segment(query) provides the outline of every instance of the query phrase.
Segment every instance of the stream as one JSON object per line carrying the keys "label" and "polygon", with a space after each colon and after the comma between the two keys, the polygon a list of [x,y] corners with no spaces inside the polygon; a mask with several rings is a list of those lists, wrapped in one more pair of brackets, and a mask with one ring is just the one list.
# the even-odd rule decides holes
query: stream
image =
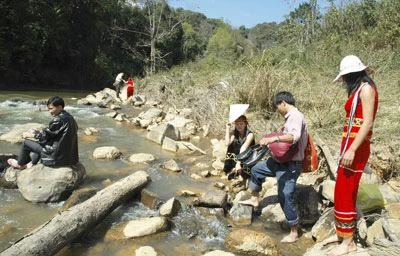
{"label": "stream", "polygon": [[[160,146],[146,139],[146,131],[127,122],[121,123],[103,115],[111,110],[94,106],[77,105],[76,100],[87,96],[90,92],[58,92],[32,91],[17,92],[13,91],[0,91],[0,134],[7,133],[15,124],[34,123],[39,123],[47,125],[52,118],[47,111],[39,111],[34,102],[38,100],[46,101],[50,97],[56,94],[64,98],[66,105],[65,109],[74,116],[79,126],[78,136],[79,140],[79,152],[80,162],[85,166],[87,177],[82,187],[94,187],[100,190],[108,184],[119,180],[139,170],[144,170],[150,175],[151,181],[145,188],[156,194],[164,201],[174,197],[182,202],[183,208],[178,216],[174,218],[174,224],[171,231],[149,238],[133,239],[121,241],[104,241],[104,237],[94,232],[85,238],[64,248],[56,255],[124,255],[141,246],[151,246],[165,255],[201,255],[211,250],[228,250],[225,246],[224,239],[235,226],[226,218],[217,214],[210,214],[207,218],[202,216],[197,208],[186,204],[184,199],[178,196],[179,191],[185,189],[200,193],[214,189],[213,184],[215,178],[197,181],[190,178],[190,171],[194,163],[188,159],[194,158],[211,166],[212,153],[210,138],[190,142],[207,152],[205,156],[197,152],[188,156],[179,156],[167,151],[162,150]],[[0,252],[25,235],[51,218],[62,207],[64,202],[56,203],[32,203],[25,200],[17,189],[10,189],[0,188]],[[132,200],[114,210],[104,221],[111,225],[141,217],[156,216],[159,212],[146,207],[136,200]],[[301,238],[299,242],[291,245],[283,245],[278,242],[285,232],[276,227],[271,227],[255,218],[253,224],[246,228],[268,233],[276,241],[281,250],[282,255],[302,255],[310,243],[309,238]],[[121,150],[123,155],[119,160],[94,160],[90,158],[94,149],[102,146],[114,146]],[[124,159],[135,153],[152,153],[157,160],[148,165],[131,163]],[[174,158],[183,171],[179,173],[174,173],[159,168],[159,164]],[[9,153],[18,154],[21,145],[0,141],[0,155]],[[90,140],[83,134],[84,128],[93,127],[99,131],[98,135],[92,136]],[[126,106],[135,116],[144,110],[143,109]],[[187,233],[191,230],[196,230],[196,235]]]}

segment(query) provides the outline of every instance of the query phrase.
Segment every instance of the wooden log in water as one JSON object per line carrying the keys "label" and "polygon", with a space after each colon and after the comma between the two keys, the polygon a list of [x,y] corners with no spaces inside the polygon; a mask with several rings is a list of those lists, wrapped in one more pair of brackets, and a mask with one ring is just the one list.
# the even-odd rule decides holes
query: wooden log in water
{"label": "wooden log in water", "polygon": [[142,171],[138,171],[128,176],[96,193],[93,197],[84,202],[59,213],[50,220],[23,237],[1,253],[0,255],[14,256],[33,255],[53,255],[83,234],[88,230],[93,228],[110,213],[121,204],[139,193],[142,188],[151,180],[146,172]]}

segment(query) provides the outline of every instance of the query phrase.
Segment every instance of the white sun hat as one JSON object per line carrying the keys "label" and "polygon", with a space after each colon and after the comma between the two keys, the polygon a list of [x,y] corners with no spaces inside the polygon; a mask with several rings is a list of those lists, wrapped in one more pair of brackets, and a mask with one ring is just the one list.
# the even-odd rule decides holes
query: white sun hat
{"label": "white sun hat", "polygon": [[247,109],[249,108],[249,104],[231,104],[230,107],[229,118],[229,122],[231,123],[235,121],[237,119],[243,114],[244,114]]}
{"label": "white sun hat", "polygon": [[342,76],[350,73],[363,71],[364,69],[368,73],[372,73],[372,71],[369,67],[364,65],[358,57],[353,55],[350,55],[343,58],[340,64],[340,71],[339,73],[334,80],[334,82],[338,81],[342,81]]}

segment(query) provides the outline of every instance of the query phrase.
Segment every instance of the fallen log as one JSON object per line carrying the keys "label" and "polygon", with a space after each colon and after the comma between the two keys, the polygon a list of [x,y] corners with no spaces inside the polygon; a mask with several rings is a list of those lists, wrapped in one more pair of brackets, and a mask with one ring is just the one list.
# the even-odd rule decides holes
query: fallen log
{"label": "fallen log", "polygon": [[93,197],[58,214],[50,220],[23,237],[1,253],[0,255],[14,256],[21,255],[53,255],[83,234],[90,228],[93,228],[110,213],[122,203],[139,193],[142,188],[151,180],[146,172],[142,171],[138,171],[128,176],[96,193]]}

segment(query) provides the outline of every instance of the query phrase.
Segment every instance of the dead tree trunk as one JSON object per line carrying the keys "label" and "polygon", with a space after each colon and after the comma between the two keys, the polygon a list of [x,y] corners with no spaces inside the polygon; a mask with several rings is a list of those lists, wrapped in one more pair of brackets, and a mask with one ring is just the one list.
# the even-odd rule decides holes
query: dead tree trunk
{"label": "dead tree trunk", "polygon": [[76,205],[56,215],[53,218],[19,240],[0,254],[9,256],[16,255],[53,255],[82,234],[87,230],[94,227],[110,213],[122,203],[137,194],[151,179],[145,171],[139,171],[105,188],[83,203]]}

